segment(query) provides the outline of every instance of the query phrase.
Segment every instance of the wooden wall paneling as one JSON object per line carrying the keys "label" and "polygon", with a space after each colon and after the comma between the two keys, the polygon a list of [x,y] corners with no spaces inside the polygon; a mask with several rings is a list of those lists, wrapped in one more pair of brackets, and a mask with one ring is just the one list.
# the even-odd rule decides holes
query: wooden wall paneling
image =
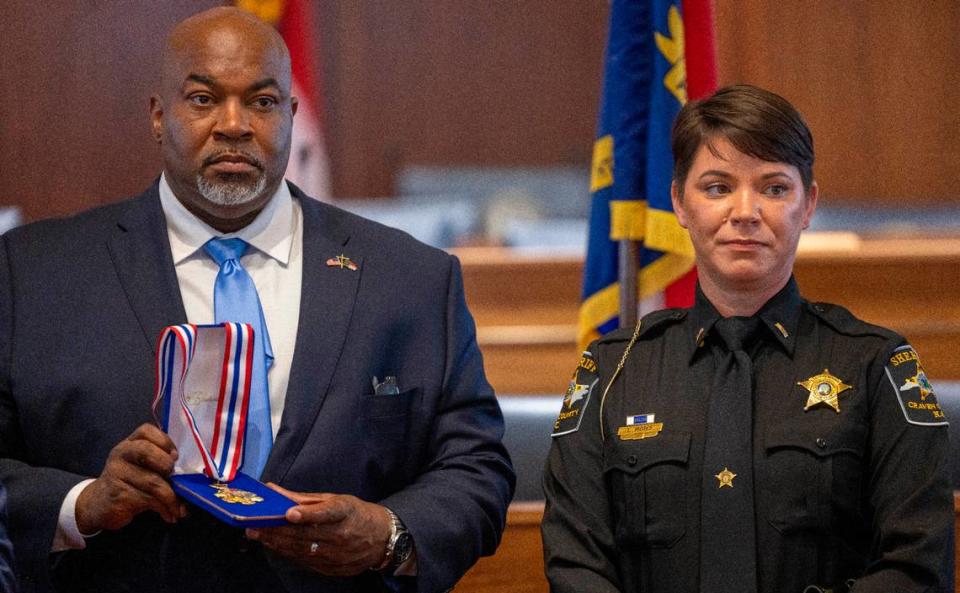
{"label": "wooden wall paneling", "polygon": [[952,0],[906,3],[890,0],[871,2],[810,2],[806,0],[719,0],[715,1],[720,82],[724,84],[747,82],[764,86],[787,97],[804,114],[814,133],[817,152],[816,174],[826,198],[857,202],[910,203],[956,203],[960,198],[960,106],[955,98],[960,79],[960,5]]}
{"label": "wooden wall paneling", "polygon": [[[457,2],[363,0],[315,3],[327,107],[327,139],[333,166],[335,195],[346,197],[392,195],[395,174],[407,165],[543,166],[573,164],[587,168],[596,123],[609,4],[604,1]],[[952,0],[921,2],[809,2],[805,0],[716,0],[721,82],[748,81],[785,93],[806,114],[817,138],[819,177],[825,197],[891,204],[956,203],[960,182],[960,109],[954,95],[960,84],[960,5]],[[220,2],[216,0],[120,0],[109,2],[7,0],[0,9],[0,101],[0,204],[19,204],[29,219],[70,213],[138,191],[156,175],[160,159],[148,133],[147,100],[156,78],[164,33],[183,17]]]}
{"label": "wooden wall paneling", "polygon": [[407,165],[542,166],[573,163],[588,166],[595,126],[608,9],[605,2],[456,2],[367,0],[363,2],[331,2],[323,5],[328,114],[335,195],[345,197],[392,195],[394,174]]}
{"label": "wooden wall paneling", "polygon": [[[926,372],[934,380],[960,380],[960,359],[956,355],[956,344],[960,342],[960,299],[952,298],[960,292],[960,238],[867,238],[839,246],[827,236],[825,241],[812,240],[809,247],[801,247],[794,270],[803,295],[810,300],[841,304],[864,320],[893,329],[905,336],[921,355]],[[456,251],[463,264],[466,298],[478,324],[478,341],[485,360],[488,378],[498,392],[508,394],[560,394],[575,364],[577,353],[575,338],[583,264],[580,258],[553,258],[542,260],[515,257],[509,250],[485,249],[465,249]]]}
{"label": "wooden wall paneling", "polygon": [[4,2],[0,20],[0,105],[0,203],[20,206],[27,220],[68,214],[139,192],[159,173],[159,155],[149,130],[149,96],[159,78],[160,52],[166,33],[181,18],[219,2],[208,0],[85,2],[38,2],[18,0]]}

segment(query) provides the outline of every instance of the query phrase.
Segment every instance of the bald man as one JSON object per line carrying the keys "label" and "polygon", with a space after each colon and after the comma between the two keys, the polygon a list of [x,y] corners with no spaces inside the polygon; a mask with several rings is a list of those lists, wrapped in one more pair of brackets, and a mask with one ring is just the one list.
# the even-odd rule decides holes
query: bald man
{"label": "bald man", "polygon": [[[418,591],[448,590],[480,556],[495,551],[515,484],[512,469],[502,444],[503,418],[484,373],[456,259],[401,233],[312,200],[283,179],[297,101],[291,95],[290,57],[278,33],[251,15],[232,8],[218,8],[188,18],[172,31],[165,50],[161,90],[151,98],[151,125],[163,157],[163,173],[142,195],[68,219],[31,224],[3,235],[0,249],[0,478],[9,490],[9,521],[22,591]],[[243,530],[228,527],[176,497],[168,480],[180,452],[151,419],[156,341],[163,326],[215,322],[213,295],[219,267],[204,248],[211,238],[239,238],[248,246],[239,261],[256,287],[274,358],[267,377],[272,444],[260,477],[297,502],[283,527]],[[396,388],[375,392],[371,383],[395,376]]]}

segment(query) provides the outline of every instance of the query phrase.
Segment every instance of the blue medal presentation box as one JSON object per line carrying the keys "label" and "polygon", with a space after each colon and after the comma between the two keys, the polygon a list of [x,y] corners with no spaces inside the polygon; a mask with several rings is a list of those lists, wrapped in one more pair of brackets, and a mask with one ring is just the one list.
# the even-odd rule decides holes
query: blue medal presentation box
{"label": "blue medal presentation box", "polygon": [[187,474],[173,475],[171,479],[174,491],[187,501],[209,513],[221,521],[229,525],[242,528],[252,528],[278,526],[288,524],[285,518],[286,511],[297,504],[293,501],[256,480],[238,471],[233,481],[226,483],[219,483],[203,474]]}

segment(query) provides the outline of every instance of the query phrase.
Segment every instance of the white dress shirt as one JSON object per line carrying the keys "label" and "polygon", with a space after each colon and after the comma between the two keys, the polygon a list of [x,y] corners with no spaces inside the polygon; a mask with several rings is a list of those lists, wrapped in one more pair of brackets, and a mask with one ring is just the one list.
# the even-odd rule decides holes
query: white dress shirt
{"label": "white dress shirt", "polygon": [[[213,237],[241,238],[251,246],[240,260],[257,288],[275,359],[268,375],[273,436],[276,437],[282,415],[298,328],[302,278],[303,215],[299,202],[293,198],[286,183],[282,183],[267,205],[249,225],[234,233],[224,234],[211,227],[189,212],[174,195],[163,174],[159,183],[160,202],[166,221],[171,251],[187,321],[194,324],[214,324],[214,286],[219,267],[205,252],[203,245]],[[75,512],[76,501],[80,493],[92,480],[84,480],[69,491],[61,507],[57,532],[52,547],[53,551],[85,548],[85,541],[77,526]]]}

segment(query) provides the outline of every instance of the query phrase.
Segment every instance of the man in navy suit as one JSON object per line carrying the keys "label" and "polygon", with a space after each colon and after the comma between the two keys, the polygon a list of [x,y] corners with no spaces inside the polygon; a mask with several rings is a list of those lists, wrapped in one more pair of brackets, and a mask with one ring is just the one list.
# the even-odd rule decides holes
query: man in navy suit
{"label": "man in navy suit", "polygon": [[[178,24],[166,44],[161,91],[150,100],[153,129],[162,151],[165,169],[158,182],[138,197],[63,220],[41,222],[9,232],[0,243],[0,477],[9,489],[9,516],[22,590],[121,591],[445,591],[482,555],[492,553],[500,538],[515,479],[502,443],[503,418],[484,373],[456,259],[396,231],[311,200],[282,178],[289,155],[292,118],[296,111],[287,49],[275,30],[236,8],[217,8]],[[236,236],[250,245],[240,260],[256,286],[275,357],[268,378],[273,445],[262,475],[299,504],[288,512],[289,526],[244,531],[225,526],[198,509],[188,510],[168,481],[179,453],[171,440],[150,421],[156,341],[164,325],[213,322],[213,288],[219,267],[202,248],[209,239]],[[389,389],[373,389],[390,375]]]}

